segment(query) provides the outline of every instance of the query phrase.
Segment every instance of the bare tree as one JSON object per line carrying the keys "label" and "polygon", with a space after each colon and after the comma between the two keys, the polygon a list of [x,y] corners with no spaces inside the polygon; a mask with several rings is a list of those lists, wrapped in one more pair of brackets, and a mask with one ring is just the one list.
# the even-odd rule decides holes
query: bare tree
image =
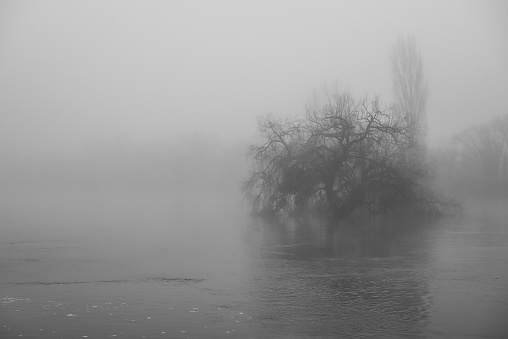
{"label": "bare tree", "polygon": [[330,212],[337,217],[348,216],[356,212],[377,213],[389,213],[401,208],[410,208],[432,213],[439,213],[439,208],[421,184],[427,173],[424,167],[416,165],[405,156],[410,143],[410,130],[406,119],[392,108],[383,107],[378,98],[370,99],[366,97],[356,100],[349,94],[336,93],[327,96],[325,102],[308,107],[305,119],[276,120],[270,116],[260,119],[258,127],[261,134],[261,143],[251,146],[249,154],[253,163],[251,175],[244,185],[244,191],[250,199],[254,213],[301,213],[310,209]]}
{"label": "bare tree", "polygon": [[427,84],[423,70],[423,62],[421,57],[417,50],[415,37],[409,34],[406,38],[400,37],[394,45],[392,50],[391,61],[394,100],[398,108],[408,121],[408,125],[411,126],[411,141],[416,145],[423,146],[426,135],[426,105],[428,94]]}

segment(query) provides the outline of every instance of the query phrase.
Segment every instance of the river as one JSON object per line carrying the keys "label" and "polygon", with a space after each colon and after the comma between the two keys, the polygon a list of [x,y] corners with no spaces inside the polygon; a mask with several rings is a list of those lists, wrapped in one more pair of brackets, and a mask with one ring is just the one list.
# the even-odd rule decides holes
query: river
{"label": "river", "polygon": [[221,202],[218,198],[173,197],[149,195],[103,194],[98,195],[51,192],[36,196],[20,194],[4,201],[0,213],[0,338],[273,338],[325,337],[334,338],[440,338],[508,338],[508,215],[506,202],[489,203],[466,210],[463,216],[435,221],[414,218],[334,222],[315,219],[267,221],[248,217],[236,201]]}

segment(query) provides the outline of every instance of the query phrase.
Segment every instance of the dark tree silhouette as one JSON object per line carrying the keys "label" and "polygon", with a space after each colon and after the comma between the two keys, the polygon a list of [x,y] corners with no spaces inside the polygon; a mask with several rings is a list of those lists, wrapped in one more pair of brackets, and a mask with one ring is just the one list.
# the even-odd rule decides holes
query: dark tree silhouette
{"label": "dark tree silhouette", "polygon": [[252,145],[249,154],[253,162],[252,172],[243,189],[251,203],[253,213],[265,213],[269,214],[284,213],[290,214],[301,213],[307,210],[329,211],[339,218],[356,213],[387,213],[409,208],[431,214],[440,214],[440,203],[432,199],[424,183],[427,174],[426,167],[407,159],[406,154],[412,142],[412,122],[394,106],[389,108],[382,106],[378,98],[355,100],[351,95],[336,93],[327,97],[326,104],[317,104],[308,108],[304,119],[294,119],[278,120],[268,116],[260,119],[258,126],[262,140],[260,144]]}

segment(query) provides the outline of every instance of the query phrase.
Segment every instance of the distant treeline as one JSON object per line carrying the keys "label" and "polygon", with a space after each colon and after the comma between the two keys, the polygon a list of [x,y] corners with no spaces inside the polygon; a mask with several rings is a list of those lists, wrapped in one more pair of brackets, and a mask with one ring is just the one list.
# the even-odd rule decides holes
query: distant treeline
{"label": "distant treeline", "polygon": [[431,155],[440,187],[447,189],[452,193],[471,196],[508,196],[508,115],[501,117],[496,117],[485,123],[468,128],[453,137],[448,145],[431,151]]}

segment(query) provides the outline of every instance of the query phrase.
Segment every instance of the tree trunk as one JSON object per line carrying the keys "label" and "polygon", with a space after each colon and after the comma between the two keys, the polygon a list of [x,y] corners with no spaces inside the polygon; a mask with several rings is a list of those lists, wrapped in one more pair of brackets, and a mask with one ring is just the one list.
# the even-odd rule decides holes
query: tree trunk
{"label": "tree trunk", "polygon": [[351,215],[357,207],[361,197],[362,191],[361,187],[356,187],[344,201],[341,205],[336,207],[334,211],[334,215],[337,217],[347,217]]}
{"label": "tree trunk", "polygon": [[333,189],[333,180],[330,184],[330,182],[326,182],[325,185],[325,192],[329,208],[333,213],[335,216],[335,211],[337,208],[337,198]]}

